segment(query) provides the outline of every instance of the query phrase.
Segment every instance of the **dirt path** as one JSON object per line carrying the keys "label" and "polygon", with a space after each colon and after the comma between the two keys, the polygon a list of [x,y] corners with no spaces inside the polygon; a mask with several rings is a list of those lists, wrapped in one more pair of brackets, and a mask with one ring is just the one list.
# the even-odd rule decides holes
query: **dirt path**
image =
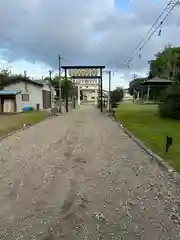
{"label": "dirt path", "polygon": [[180,194],[179,189],[168,175],[144,153],[140,150],[134,142],[127,137],[115,123],[91,107],[85,107],[65,115],[47,120],[40,124],[3,140],[0,145],[0,239],[8,240],[23,239],[53,240],[60,239],[93,239],[126,239],[130,240],[143,239],[147,240],[164,239],[178,239],[178,232],[180,232]]}

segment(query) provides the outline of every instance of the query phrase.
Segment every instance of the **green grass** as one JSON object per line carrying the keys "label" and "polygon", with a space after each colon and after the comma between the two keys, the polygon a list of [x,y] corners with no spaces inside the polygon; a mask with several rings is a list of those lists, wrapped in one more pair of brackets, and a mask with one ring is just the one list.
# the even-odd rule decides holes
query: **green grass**
{"label": "green grass", "polygon": [[[172,119],[164,119],[160,117],[158,113],[158,109],[156,105],[143,105],[127,103],[128,104],[121,104],[116,113],[116,118],[122,122],[122,124],[138,138],[142,140],[149,148],[160,156],[168,162],[172,166],[177,170],[180,171],[180,121]],[[168,153],[165,153],[165,143],[167,135],[173,137],[173,144],[170,148]]]}
{"label": "green grass", "polygon": [[47,117],[47,113],[42,111],[34,111],[30,112],[26,112],[19,114],[7,115],[9,114],[4,115],[0,115],[0,136],[6,135],[6,134],[19,129],[23,127],[25,123],[26,125],[31,124],[39,122],[43,120]]}

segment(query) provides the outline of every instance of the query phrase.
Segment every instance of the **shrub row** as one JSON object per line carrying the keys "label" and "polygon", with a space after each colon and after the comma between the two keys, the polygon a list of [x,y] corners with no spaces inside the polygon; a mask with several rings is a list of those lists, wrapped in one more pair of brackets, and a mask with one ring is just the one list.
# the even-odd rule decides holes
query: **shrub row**
{"label": "shrub row", "polygon": [[167,117],[171,118],[180,119],[180,84],[173,84],[172,86],[165,90],[165,91],[161,96],[159,102],[159,112],[162,117]]}

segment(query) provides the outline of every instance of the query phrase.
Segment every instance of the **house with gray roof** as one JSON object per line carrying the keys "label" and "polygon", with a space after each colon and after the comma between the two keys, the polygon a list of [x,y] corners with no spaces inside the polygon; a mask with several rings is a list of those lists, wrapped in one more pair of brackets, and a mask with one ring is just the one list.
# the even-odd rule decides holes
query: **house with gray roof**
{"label": "house with gray roof", "polygon": [[32,80],[28,78],[14,77],[16,78],[9,79],[5,84],[4,82],[3,88],[0,92],[0,112],[2,113],[6,113],[23,112],[25,109],[30,108],[40,110],[46,109],[50,109],[53,105],[53,98],[54,100],[55,91],[48,81],[38,81]]}

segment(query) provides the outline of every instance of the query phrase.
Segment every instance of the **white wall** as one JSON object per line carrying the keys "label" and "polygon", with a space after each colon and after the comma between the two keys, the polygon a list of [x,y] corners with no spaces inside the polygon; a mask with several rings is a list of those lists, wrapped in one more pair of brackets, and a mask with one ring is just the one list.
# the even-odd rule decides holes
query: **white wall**
{"label": "white wall", "polygon": [[50,91],[48,86],[44,86],[44,87],[29,83],[26,84],[27,88],[27,90],[26,92],[25,83],[23,82],[18,82],[20,83],[12,84],[10,85],[5,87],[4,90],[21,90],[22,92],[22,94],[29,94],[29,101],[22,101],[22,99],[21,95],[17,95],[17,103],[18,107],[16,108],[21,109],[19,108],[23,109],[24,106],[33,106],[31,107],[36,108],[36,104],[40,104],[40,109],[43,109],[42,94],[42,89]]}

